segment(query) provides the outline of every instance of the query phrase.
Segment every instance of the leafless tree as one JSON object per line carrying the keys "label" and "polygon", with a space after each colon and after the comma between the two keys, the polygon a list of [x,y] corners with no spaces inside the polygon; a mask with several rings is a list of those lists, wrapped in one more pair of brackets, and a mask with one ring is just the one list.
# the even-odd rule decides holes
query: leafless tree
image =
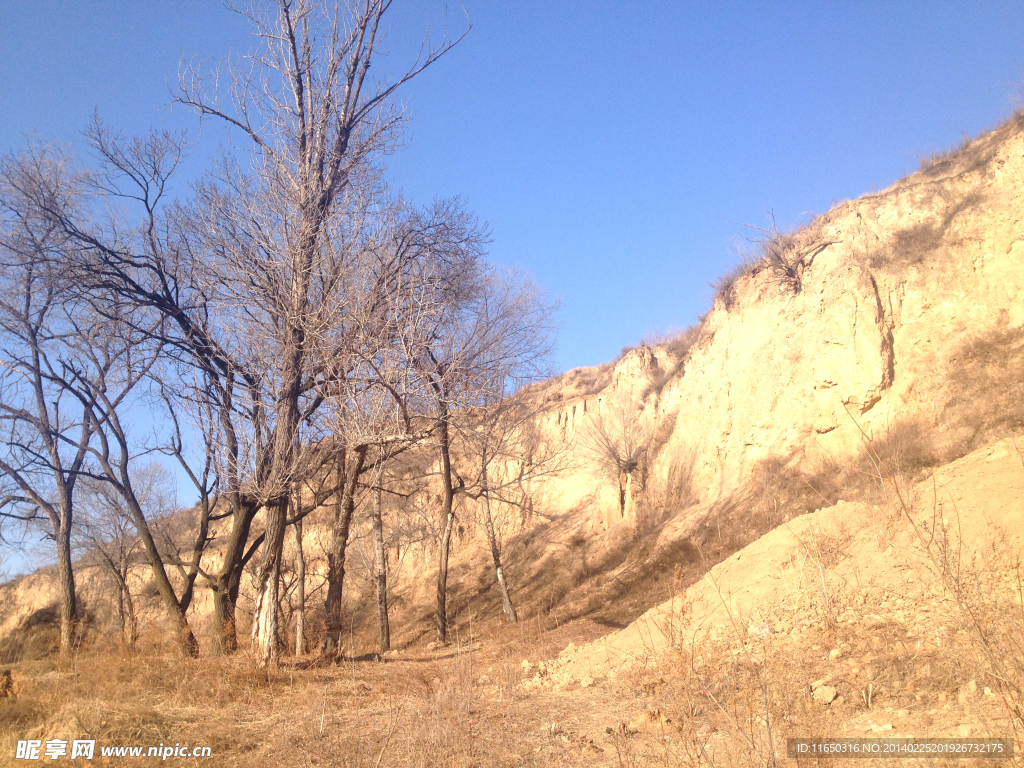
{"label": "leafless tree", "polygon": [[527,382],[547,374],[546,360],[551,344],[551,318],[553,309],[530,282],[513,273],[502,273],[475,263],[470,270],[464,267],[456,279],[451,280],[449,301],[441,305],[431,331],[423,340],[418,362],[434,416],[442,495],[442,525],[440,537],[435,619],[438,642],[448,642],[447,581],[451,542],[457,513],[456,496],[466,490],[466,482],[454,466],[452,446],[457,430],[454,423],[456,414],[485,405],[508,386]]}
{"label": "leafless tree", "polygon": [[625,517],[634,492],[634,484],[639,483],[642,490],[648,467],[648,460],[657,437],[655,424],[641,417],[642,406],[633,401],[625,392],[617,391],[588,413],[588,420],[581,430],[580,443],[586,460],[604,474],[615,480],[617,487],[619,520]]}
{"label": "leafless tree", "polygon": [[[210,78],[197,66],[181,73],[179,101],[205,118],[216,118],[241,132],[251,153],[247,169],[225,160],[215,180],[201,188],[199,201],[215,300],[232,311],[237,325],[249,330],[245,341],[261,354],[258,371],[261,389],[271,394],[260,399],[262,451],[253,488],[266,513],[266,532],[259,564],[253,646],[262,663],[273,663],[276,653],[278,584],[289,488],[306,459],[295,450],[298,426],[321,402],[315,388],[338,367],[332,362],[349,342],[343,321],[346,300],[352,296],[355,255],[365,250],[366,221],[379,195],[374,160],[392,147],[403,116],[388,101],[395,90],[431,65],[457,41],[425,49],[409,69],[392,83],[374,83],[369,77],[370,66],[381,46],[381,22],[390,5],[389,0],[367,0],[344,10],[301,0],[279,0],[271,10],[253,5],[241,10],[252,23],[262,47],[242,62],[225,67],[226,89],[219,89],[220,71]],[[360,462],[359,448],[348,450],[336,476],[348,479]]]}
{"label": "leafless tree", "polygon": [[[114,601],[122,641],[128,649],[134,650],[138,639],[138,621],[135,598],[131,588],[131,573],[144,565],[141,549],[141,540],[123,500],[108,484],[85,477],[81,487],[80,512],[75,523],[77,534],[85,551],[85,563],[93,562],[107,574],[113,583]],[[159,463],[153,462],[136,471],[136,490],[149,520],[158,520],[174,512],[176,508],[170,474]]]}
{"label": "leafless tree", "polygon": [[71,651],[78,614],[71,550],[75,488],[85,462],[94,427],[80,403],[66,393],[60,382],[76,364],[63,341],[74,330],[69,315],[74,305],[72,285],[66,270],[60,266],[67,243],[56,228],[25,193],[26,178],[34,169],[64,181],[70,174],[65,156],[46,148],[33,146],[17,157],[4,158],[0,167],[0,385],[0,422],[4,429],[0,471],[5,481],[0,500],[0,516],[22,520],[44,516],[56,545],[60,592],[60,650],[63,655]]}
{"label": "leafless tree", "polygon": [[[44,298],[47,306],[46,324],[30,335],[38,351],[29,355],[55,398],[55,409],[63,402],[81,412],[79,435],[60,434],[59,446],[81,457],[73,463],[74,476],[88,476],[107,483],[122,497],[132,517],[183,652],[194,656],[199,648],[185,618],[201,552],[207,541],[203,526],[182,599],[178,598],[166,573],[163,558],[133,487],[132,472],[140,455],[159,449],[183,459],[183,446],[177,422],[170,442],[157,448],[131,436],[129,412],[136,409],[152,384],[166,345],[163,327],[167,318],[139,303],[126,303],[91,269],[98,263],[82,256],[102,249],[97,238],[102,226],[88,208],[88,192],[103,189],[111,196],[123,196],[113,175],[69,174],[50,148],[33,148],[5,162],[4,178],[12,210],[29,212],[64,243],[59,254],[38,250],[23,256],[22,266],[34,275],[48,274],[50,288],[36,280],[22,283],[25,297],[32,291],[34,302]],[[127,149],[115,141],[116,156],[135,169],[142,191],[166,160],[166,143],[156,142]],[[155,218],[127,232],[120,228],[115,214],[107,223],[108,253],[115,253],[133,238],[155,241]],[[24,422],[23,409],[9,416]],[[93,139],[110,138],[95,128]],[[36,392],[36,402],[52,401]],[[59,281],[60,295],[51,293]],[[72,489],[66,486],[64,493],[70,498]]]}
{"label": "leafless tree", "polygon": [[561,441],[553,445],[542,440],[536,428],[538,417],[543,413],[544,405],[535,401],[527,388],[514,393],[497,390],[486,403],[463,418],[459,431],[464,438],[462,450],[470,470],[476,470],[475,478],[466,484],[463,493],[476,501],[490,552],[504,612],[511,623],[518,623],[518,617],[511,595],[502,561],[500,536],[493,511],[494,507],[518,511],[521,516],[529,514],[533,508],[533,498],[530,489],[531,484],[540,478],[560,473],[566,469],[571,444]]}

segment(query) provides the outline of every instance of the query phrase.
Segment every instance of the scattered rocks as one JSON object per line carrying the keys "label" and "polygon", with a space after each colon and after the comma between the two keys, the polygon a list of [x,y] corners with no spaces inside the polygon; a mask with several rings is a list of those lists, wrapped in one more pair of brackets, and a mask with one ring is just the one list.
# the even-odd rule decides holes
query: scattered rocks
{"label": "scattered rocks", "polygon": [[826,705],[830,704],[836,699],[838,692],[835,687],[826,685],[821,685],[813,689],[813,697],[816,702]]}

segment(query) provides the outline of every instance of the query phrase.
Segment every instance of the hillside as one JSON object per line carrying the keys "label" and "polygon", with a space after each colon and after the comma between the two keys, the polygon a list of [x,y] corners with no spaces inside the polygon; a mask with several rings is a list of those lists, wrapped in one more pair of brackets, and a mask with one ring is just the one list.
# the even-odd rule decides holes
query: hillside
{"label": "hillside", "polygon": [[[539,440],[566,456],[559,470],[529,481],[530,509],[499,509],[497,522],[512,593],[524,622],[507,628],[474,505],[465,501],[449,583],[456,645],[430,649],[435,545],[429,535],[394,550],[392,641],[400,651],[383,665],[353,665],[350,675],[302,663],[261,680],[247,673],[244,659],[216,660],[224,714],[134,670],[129,676],[156,717],[129,726],[155,740],[165,716],[200,741],[204,718],[266,719],[283,728],[266,738],[248,725],[234,735],[217,719],[231,763],[308,742],[310,764],[330,764],[330,750],[351,748],[352,733],[366,741],[353,765],[395,753],[396,764],[678,765],[762,763],[790,735],[1010,736],[1020,728],[1024,659],[1014,632],[1024,629],[1016,591],[1024,505],[1024,116],[1019,116],[885,190],[839,204],[793,233],[766,232],[757,253],[720,282],[712,309],[697,325],[677,336],[627,351],[614,363],[569,372],[529,389]],[[40,733],[71,733],[71,703],[40,704],[49,674],[47,612],[56,597],[51,575],[43,570],[0,587],[0,649],[23,682],[24,724]],[[350,658],[374,651],[376,626],[365,539],[355,538],[347,600]],[[629,471],[609,473],[595,455],[594,434],[599,428],[643,434],[643,455]],[[437,761],[404,732],[391,747],[393,713],[404,705],[433,721]],[[310,603],[322,601],[324,519],[313,518],[308,529]],[[100,578],[85,576],[80,584],[95,621],[85,647],[101,648],[108,611]],[[160,653],[157,611],[146,604],[146,573],[139,571],[136,584],[152,636],[143,646]],[[312,736],[329,707],[326,685],[339,692],[331,743]],[[202,633],[211,607],[201,591],[192,612]],[[77,721],[104,734],[98,703]],[[289,713],[275,714],[274,692],[289,684]],[[467,721],[480,731],[479,745],[456,732]],[[510,747],[509,728],[523,729],[522,742]],[[127,730],[131,715],[110,716]]]}

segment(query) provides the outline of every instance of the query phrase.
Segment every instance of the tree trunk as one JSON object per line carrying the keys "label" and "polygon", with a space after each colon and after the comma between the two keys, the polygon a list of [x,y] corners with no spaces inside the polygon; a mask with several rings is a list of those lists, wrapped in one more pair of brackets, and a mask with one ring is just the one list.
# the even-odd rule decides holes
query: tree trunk
{"label": "tree trunk", "polygon": [[452,467],[450,453],[450,439],[447,407],[444,405],[439,423],[440,430],[439,443],[442,466],[443,497],[442,501],[443,505],[442,509],[445,522],[440,545],[439,566],[436,595],[435,618],[438,642],[443,644],[447,642],[448,619],[446,602],[448,569],[451,539],[455,521],[454,502],[454,489],[452,477]]}
{"label": "tree trunk", "polygon": [[381,489],[379,485],[373,489],[373,501],[371,514],[375,548],[375,569],[380,640],[380,651],[382,655],[391,649],[389,621],[387,598],[387,562],[382,518],[381,501]]}
{"label": "tree trunk", "polygon": [[232,516],[232,526],[220,571],[217,575],[212,586],[214,614],[214,633],[218,651],[225,656],[236,651],[238,646],[236,615],[237,598],[241,582],[244,556],[252,521],[257,510],[256,505],[237,498],[232,500],[234,508]]}
{"label": "tree trunk", "polygon": [[195,658],[199,656],[199,645],[188,623],[186,615],[182,609],[168,576],[162,559],[142,510],[134,499],[124,496],[126,502],[149,561],[153,578],[168,615],[175,629],[175,640],[182,653],[187,657]]}
{"label": "tree trunk", "polygon": [[125,610],[124,635],[126,635],[126,643],[129,650],[133,652],[136,648],[138,637],[138,627],[136,614],[133,599],[128,588],[126,577],[122,584],[123,603]]}
{"label": "tree trunk", "polygon": [[346,450],[342,450],[339,455],[338,478],[343,485],[335,507],[330,548],[328,555],[328,586],[325,609],[326,617],[326,639],[325,652],[329,655],[339,655],[341,646],[342,618],[341,614],[345,569],[346,551],[352,516],[354,511],[356,486],[363,467],[368,446],[357,446],[351,451],[352,456],[348,458]]}
{"label": "tree trunk", "polygon": [[119,624],[120,633],[123,641],[126,641],[127,631],[127,622],[125,602],[125,591],[121,583],[119,575],[115,574],[117,594],[117,613]]}
{"label": "tree trunk", "polygon": [[[303,524],[301,519],[295,522],[296,556],[297,595],[298,604],[296,618],[295,656],[300,656],[306,653],[305,633],[305,561],[303,549]],[[298,507],[298,499],[296,499],[296,507]],[[298,508],[295,513],[298,514]]]}
{"label": "tree trunk", "polygon": [[484,522],[497,580],[503,603],[503,609],[510,622],[514,624],[518,624],[518,617],[507,586],[502,565],[491,513],[487,475],[487,459],[483,458],[481,476],[482,485],[481,494],[483,502]]}
{"label": "tree trunk", "polygon": [[287,514],[288,498],[284,495],[267,504],[265,541],[256,581],[256,596],[252,634],[252,649],[260,666],[276,665],[278,656],[278,615],[281,563]]}
{"label": "tree trunk", "polygon": [[[277,661],[280,579],[285,531],[299,418],[299,399],[301,391],[304,353],[304,332],[300,324],[285,328],[281,361],[281,383],[276,408],[276,422],[273,433],[272,460],[265,485],[273,495],[265,504],[266,514],[265,538],[257,578],[252,647],[260,666],[274,665]],[[296,271],[290,295],[294,303],[290,308],[296,321],[302,317],[306,295],[304,288],[309,280],[304,267],[309,264],[313,242],[302,239],[294,258]]]}
{"label": "tree trunk", "polygon": [[56,532],[58,578],[61,596],[60,611],[60,656],[65,657],[71,654],[75,638],[78,615],[76,593],[71,556],[71,523],[69,511],[65,509]]}

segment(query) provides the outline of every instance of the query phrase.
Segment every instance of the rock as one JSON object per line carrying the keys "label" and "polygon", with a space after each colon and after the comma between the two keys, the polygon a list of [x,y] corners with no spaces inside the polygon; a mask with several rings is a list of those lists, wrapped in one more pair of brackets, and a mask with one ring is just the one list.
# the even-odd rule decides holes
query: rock
{"label": "rock", "polygon": [[837,690],[834,686],[821,685],[814,688],[813,697],[816,702],[826,705],[831,704],[836,698],[838,694]]}
{"label": "rock", "polygon": [[839,658],[843,655],[843,650],[839,647],[832,649],[829,653],[829,659],[833,661]]}
{"label": "rock", "polygon": [[978,686],[976,680],[971,680],[967,685],[968,691],[972,694],[977,694]]}
{"label": "rock", "polygon": [[989,687],[985,687],[983,692],[985,696],[994,696],[994,694],[992,691]]}
{"label": "rock", "polygon": [[594,685],[595,681],[590,675],[585,675],[579,682],[581,688],[588,688]]}
{"label": "rock", "polygon": [[971,734],[972,729],[970,725],[963,724],[959,725],[957,730],[959,738],[968,738]]}
{"label": "rock", "polygon": [[674,728],[672,721],[661,713],[656,707],[648,710],[638,718],[630,722],[626,731],[628,733],[662,733],[669,728]]}

